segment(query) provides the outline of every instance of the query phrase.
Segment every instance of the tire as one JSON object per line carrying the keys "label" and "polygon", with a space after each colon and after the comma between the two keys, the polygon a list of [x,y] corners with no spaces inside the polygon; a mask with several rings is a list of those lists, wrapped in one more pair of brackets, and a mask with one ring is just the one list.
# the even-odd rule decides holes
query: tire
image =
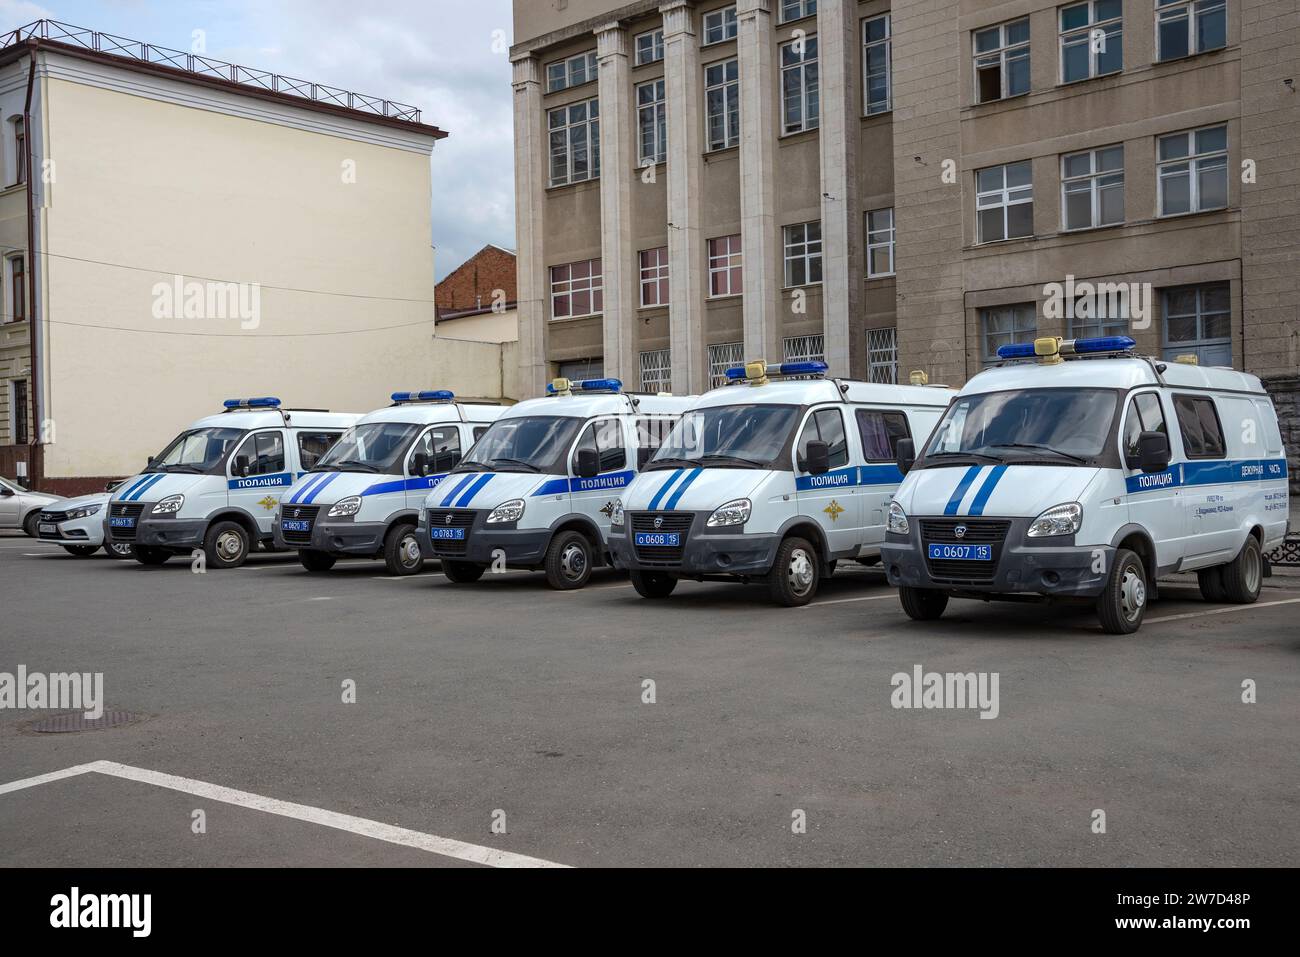
{"label": "tire", "polygon": [[638,594],[647,599],[660,599],[667,598],[674,590],[678,582],[676,577],[668,573],[648,571],[632,570],[630,573],[631,583]]}
{"label": "tire", "polygon": [[924,589],[906,586],[901,586],[899,590],[899,598],[904,611],[912,620],[927,621],[939,619],[945,611],[949,601],[949,594],[935,589]]}
{"label": "tire", "polygon": [[785,539],[778,548],[775,560],[767,578],[770,596],[773,601],[787,607],[799,607],[807,604],[816,595],[821,575],[821,559],[816,549],[805,539],[793,536]]}
{"label": "tire", "polygon": [[1252,604],[1258,599],[1262,587],[1264,563],[1259,541],[1252,535],[1248,535],[1242,549],[1234,560],[1220,567],[1225,601],[1235,604]]}
{"label": "tire", "polygon": [[298,552],[301,565],[309,572],[324,572],[330,570],[336,563],[336,556],[322,551],[302,549]]}
{"label": "tire", "polygon": [[64,545],[63,548],[68,553],[77,557],[89,557],[95,554],[99,550],[99,546]]}
{"label": "tire", "polygon": [[111,558],[116,560],[129,559],[133,557],[132,552],[132,546],[127,543],[115,542],[117,543],[105,543],[103,547],[106,554]]}
{"label": "tire", "polygon": [[1147,573],[1140,557],[1131,550],[1122,548],[1117,550],[1105,587],[1097,599],[1097,613],[1103,629],[1107,634],[1132,634],[1139,629],[1146,612],[1148,592]]}
{"label": "tire", "polygon": [[475,564],[475,563],[443,559],[441,563],[443,574],[451,583],[466,584],[478,581],[486,570],[486,566]]}
{"label": "tire", "polygon": [[546,553],[544,567],[547,584],[555,590],[570,590],[582,588],[588,582],[592,570],[593,558],[591,545],[583,534],[574,529],[557,533],[552,539]]}
{"label": "tire", "polygon": [[242,525],[233,521],[222,521],[216,523],[209,528],[204,540],[204,550],[207,567],[222,569],[237,568],[244,564],[250,549],[249,535]]}
{"label": "tire", "polygon": [[155,567],[163,565],[172,557],[171,553],[159,548],[146,546],[131,546],[132,557],[139,563],[143,565]]}
{"label": "tire", "polygon": [[38,527],[40,512],[39,508],[30,513],[23,521],[22,528],[27,537],[38,538]]}
{"label": "tire", "polygon": [[1198,585],[1204,600],[1209,602],[1220,603],[1226,601],[1225,590],[1222,574],[1223,565],[1198,571]]}
{"label": "tire", "polygon": [[422,570],[424,561],[415,532],[415,526],[408,523],[399,523],[390,528],[385,538],[383,552],[384,561],[389,574],[393,576],[407,576],[417,574]]}

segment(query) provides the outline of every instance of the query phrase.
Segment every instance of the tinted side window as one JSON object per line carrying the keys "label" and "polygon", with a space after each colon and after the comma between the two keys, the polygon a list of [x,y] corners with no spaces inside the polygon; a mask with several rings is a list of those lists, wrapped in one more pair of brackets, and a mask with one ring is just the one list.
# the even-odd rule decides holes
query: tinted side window
{"label": "tinted side window", "polygon": [[833,469],[848,465],[847,439],[840,409],[823,409],[816,412],[807,422],[799,440],[797,461],[801,471],[805,470],[808,443],[814,440],[824,441],[829,449],[829,467]]}
{"label": "tinted side window", "polygon": [[338,438],[341,433],[335,432],[299,432],[297,436],[301,469],[305,471],[312,469],[319,460]]}
{"label": "tinted side window", "polygon": [[424,433],[413,448],[411,456],[422,451],[428,458],[428,467],[431,474],[443,473],[449,471],[457,465],[461,458],[461,442],[459,429],[454,424],[432,429]]}
{"label": "tinted side window", "polygon": [[1209,397],[1185,395],[1174,395],[1174,404],[1186,453],[1189,458],[1223,458],[1225,453],[1225,443],[1222,429],[1213,400]]}
{"label": "tinted side window", "polygon": [[488,426],[475,426],[473,430],[473,439],[476,443],[487,430]]}
{"label": "tinted side window", "polygon": [[591,423],[584,430],[575,449],[574,464],[576,465],[576,452],[585,449],[593,449],[598,452],[601,473],[625,468],[627,460],[622,423],[616,419],[608,419]]}
{"label": "tinted side window", "polygon": [[864,409],[858,409],[855,414],[862,442],[864,458],[867,462],[896,461],[896,444],[901,438],[911,438],[910,428],[905,414],[900,412],[886,412]]}
{"label": "tinted side window", "polygon": [[245,440],[231,460],[231,471],[234,472],[234,459],[245,455],[248,459],[250,476],[276,473],[285,470],[285,458],[282,434],[278,431],[256,433]]}

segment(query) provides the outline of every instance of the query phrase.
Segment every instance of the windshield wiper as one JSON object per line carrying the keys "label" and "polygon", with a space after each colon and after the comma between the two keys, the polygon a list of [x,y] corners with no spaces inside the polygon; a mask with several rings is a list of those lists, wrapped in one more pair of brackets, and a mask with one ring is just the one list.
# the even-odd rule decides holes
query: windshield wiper
{"label": "windshield wiper", "polygon": [[968,459],[981,460],[994,463],[1000,463],[1002,460],[998,457],[976,452],[962,451],[944,451],[942,452],[930,453],[925,455],[919,464],[923,464],[927,461],[931,459],[946,457],[956,457]]}
{"label": "windshield wiper", "polygon": [[157,467],[159,471],[168,472],[182,472],[188,474],[204,474],[204,470],[199,467],[187,464],[173,464]]}
{"label": "windshield wiper", "polygon": [[711,453],[701,457],[700,461],[740,463],[746,467],[760,469],[764,469],[768,467],[768,463],[740,456],[727,454],[715,453]]}
{"label": "windshield wiper", "polygon": [[378,473],[380,469],[368,463],[362,462],[358,460],[349,459],[339,461],[336,466],[340,472],[346,466],[350,466],[365,471],[373,473]]}
{"label": "windshield wiper", "polygon": [[489,464],[474,461],[463,461],[452,470],[454,473],[469,472],[485,472],[493,470]]}
{"label": "windshield wiper", "polygon": [[642,471],[648,471],[661,470],[673,468],[692,468],[699,467],[700,463],[699,460],[695,460],[677,457],[666,457],[668,458],[656,459],[648,463]]}
{"label": "windshield wiper", "polygon": [[536,473],[542,471],[537,466],[525,461],[511,458],[493,458],[490,463],[494,466],[500,463],[510,464],[520,466],[532,472]]}
{"label": "windshield wiper", "polygon": [[1087,464],[1088,459],[1045,445],[1029,443],[1000,443],[990,447],[999,448],[1009,448],[1038,450],[1061,456],[1072,460],[1081,464]]}

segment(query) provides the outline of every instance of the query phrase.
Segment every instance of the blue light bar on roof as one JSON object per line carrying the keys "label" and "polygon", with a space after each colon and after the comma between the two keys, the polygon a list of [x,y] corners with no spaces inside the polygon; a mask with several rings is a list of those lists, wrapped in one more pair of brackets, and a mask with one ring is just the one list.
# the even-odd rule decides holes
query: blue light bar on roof
{"label": "blue light bar on roof", "polygon": [[[573,381],[569,381],[569,389],[574,392],[609,392],[616,393],[622,391],[623,383],[618,378],[603,378],[601,379],[593,379]],[[558,393],[554,383],[549,383],[546,389],[547,395],[554,395]]]}
{"label": "blue light bar on roof", "polygon": [[225,400],[223,405],[227,410],[244,409],[278,409],[281,404],[281,399],[274,397],[260,397],[256,398],[236,399]]}
{"label": "blue light bar on roof", "polygon": [[[764,375],[773,376],[816,376],[823,375],[829,370],[826,363],[814,360],[766,364]],[[743,366],[726,369],[725,376],[732,381],[738,381],[747,378],[748,372],[748,367]]]}
{"label": "blue light bar on roof", "polygon": [[1128,351],[1136,347],[1136,342],[1133,338],[1126,336],[1108,336],[1073,340],[1073,353],[1080,354]]}
{"label": "blue light bar on roof", "polygon": [[1040,356],[1100,354],[1126,352],[1136,347],[1135,340],[1127,336],[1108,336],[1058,341],[1051,338],[1043,339],[1035,343],[1014,343],[1000,347],[997,353],[1000,359],[1020,359]]}
{"label": "blue light bar on roof", "polygon": [[417,402],[450,402],[454,400],[455,396],[451,390],[427,390],[418,392],[393,392],[390,397],[393,403],[398,404]]}
{"label": "blue light bar on roof", "polygon": [[997,354],[1001,359],[1028,358],[1033,358],[1035,355],[1035,348],[1033,343],[1017,343],[999,347]]}

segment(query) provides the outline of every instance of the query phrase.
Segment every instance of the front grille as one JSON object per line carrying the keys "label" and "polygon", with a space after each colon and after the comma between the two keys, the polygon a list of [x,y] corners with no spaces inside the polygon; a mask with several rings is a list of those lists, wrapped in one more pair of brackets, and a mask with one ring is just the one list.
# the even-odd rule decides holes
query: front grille
{"label": "front grille", "polygon": [[56,524],[66,521],[68,517],[66,512],[41,512],[38,519],[38,538],[53,540],[60,540],[60,535],[58,531],[49,532],[41,530],[39,526],[52,523]]}
{"label": "front grille", "polygon": [[303,545],[311,545],[314,526],[320,507],[314,506],[287,505],[282,507],[281,521],[305,521],[309,524],[306,531],[291,531],[281,527],[281,534],[286,544]]}
{"label": "front grille", "polygon": [[139,520],[145,506],[141,504],[112,503],[109,513],[110,518],[132,517],[136,519],[136,524],[129,527],[113,527],[110,521],[108,530],[112,540],[121,542],[132,541],[136,540]]}
{"label": "front grille", "polygon": [[[995,576],[1004,543],[1011,524],[1008,520],[976,519],[934,519],[920,521],[921,540],[930,574],[934,580],[949,583],[974,583],[991,581]],[[928,544],[992,544],[992,559],[988,561],[975,561],[928,558]],[[964,525],[964,535],[958,536],[955,529]]]}
{"label": "front grille", "polygon": [[681,563],[688,537],[695,514],[688,512],[648,512],[644,513],[631,513],[629,534],[635,544],[635,532],[668,533],[677,533],[681,536],[679,546],[633,546],[638,560],[648,565],[677,565]]}
{"label": "front grille", "polygon": [[450,556],[464,555],[468,549],[470,531],[475,519],[476,512],[471,510],[438,509],[429,511],[429,528],[466,528],[465,538],[459,540],[437,539],[431,537],[431,547],[435,554]]}

